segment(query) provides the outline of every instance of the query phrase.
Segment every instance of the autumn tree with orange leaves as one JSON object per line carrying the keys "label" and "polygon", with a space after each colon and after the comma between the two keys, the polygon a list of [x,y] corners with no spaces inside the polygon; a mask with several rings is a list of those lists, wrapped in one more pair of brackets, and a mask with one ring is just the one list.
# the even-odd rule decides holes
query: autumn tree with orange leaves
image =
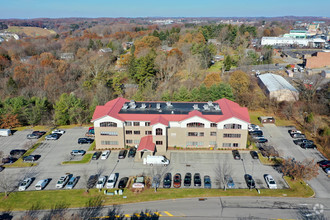
{"label": "autumn tree with orange leaves", "polygon": [[289,158],[282,161],[281,170],[283,174],[283,175],[291,177],[294,180],[301,179],[310,180],[318,176],[318,165],[313,161],[315,160],[309,160],[305,159],[304,161],[297,161],[293,158]]}

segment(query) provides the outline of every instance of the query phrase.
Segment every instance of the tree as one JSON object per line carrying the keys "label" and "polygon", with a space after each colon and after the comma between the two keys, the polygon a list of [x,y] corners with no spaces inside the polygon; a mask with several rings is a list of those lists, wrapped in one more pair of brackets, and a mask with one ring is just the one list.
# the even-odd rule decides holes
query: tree
{"label": "tree", "polygon": [[305,159],[303,162],[297,161],[293,158],[289,158],[284,160],[283,161],[281,165],[281,170],[283,174],[284,175],[288,176],[295,180],[297,179],[301,179],[310,180],[314,178],[318,175],[318,165],[312,160]]}
{"label": "tree", "polygon": [[155,58],[154,54],[150,53],[146,55],[148,56],[142,57],[136,60],[135,73],[133,73],[133,78],[136,82],[137,83],[143,87],[145,86],[147,82],[151,80],[156,74],[157,72],[155,68],[154,62]]}
{"label": "tree", "polygon": [[229,71],[231,68],[232,63],[231,58],[229,55],[227,56],[226,57],[224,61],[224,69],[225,71]]}
{"label": "tree", "polygon": [[4,196],[7,197],[9,196],[9,193],[15,190],[17,186],[17,180],[15,176],[16,175],[11,175],[6,172],[6,169],[5,171],[1,173],[0,180],[0,190],[4,192]]}
{"label": "tree", "polygon": [[18,119],[18,114],[14,114],[9,113],[2,115],[0,118],[0,128],[12,128],[19,127],[21,124]]}
{"label": "tree", "polygon": [[227,162],[229,161],[223,161],[221,165],[221,163],[218,163],[216,167],[214,169],[215,174],[217,183],[219,187],[220,188],[224,188],[222,189],[226,190],[227,184],[225,176],[228,175],[232,175],[232,169],[230,165],[231,164]]}
{"label": "tree", "polygon": [[218,73],[211,73],[207,75],[206,76],[203,82],[207,88],[208,87],[209,87],[215,84],[219,84],[221,81],[220,74]]}
{"label": "tree", "polygon": [[40,123],[42,118],[47,114],[50,108],[50,104],[47,99],[48,98],[44,98],[42,99],[37,97],[33,97],[28,101],[30,102],[26,109],[25,110],[25,115],[27,119],[28,124],[33,125],[33,126],[38,124]]}
{"label": "tree", "polygon": [[248,75],[245,72],[241,71],[237,70],[239,71],[234,71],[231,75],[229,81],[229,83],[232,88],[235,95],[239,97],[239,96],[248,92],[249,92],[250,79]]}

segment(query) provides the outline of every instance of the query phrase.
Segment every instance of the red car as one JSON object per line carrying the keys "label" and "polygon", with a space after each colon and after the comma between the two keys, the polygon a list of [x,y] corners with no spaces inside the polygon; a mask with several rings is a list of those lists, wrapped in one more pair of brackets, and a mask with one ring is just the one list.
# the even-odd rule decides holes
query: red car
{"label": "red car", "polygon": [[181,186],[181,174],[177,173],[176,173],[173,179],[173,187],[176,188],[180,188]]}
{"label": "red car", "polygon": [[316,163],[322,168],[326,168],[330,167],[330,160],[323,160]]}

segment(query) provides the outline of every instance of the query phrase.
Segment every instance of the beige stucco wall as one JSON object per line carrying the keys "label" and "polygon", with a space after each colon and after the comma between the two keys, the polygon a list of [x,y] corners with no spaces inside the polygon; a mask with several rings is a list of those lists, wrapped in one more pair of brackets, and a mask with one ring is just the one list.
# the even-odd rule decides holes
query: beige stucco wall
{"label": "beige stucco wall", "polygon": [[297,101],[299,98],[299,93],[297,92],[285,89],[281,90],[273,91],[269,93],[269,97],[272,99],[273,98],[277,100],[278,101]]}
{"label": "beige stucco wall", "polygon": [[[124,133],[124,128],[122,127],[94,127],[95,134],[96,148],[98,150],[107,149],[120,148],[124,148],[125,146],[125,145],[123,137]],[[114,131],[118,133],[118,136],[112,136],[104,135],[100,135],[101,131]],[[101,141],[118,141],[118,145],[103,145],[102,146]]]}

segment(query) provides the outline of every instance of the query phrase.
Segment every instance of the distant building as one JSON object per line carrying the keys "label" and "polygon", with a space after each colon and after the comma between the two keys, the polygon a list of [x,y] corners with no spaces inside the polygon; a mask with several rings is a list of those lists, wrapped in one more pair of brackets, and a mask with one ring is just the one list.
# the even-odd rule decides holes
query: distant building
{"label": "distant building", "polygon": [[313,56],[305,58],[304,60],[305,68],[320,68],[330,66],[330,52],[317,52],[315,53],[311,55]]}
{"label": "distant building", "polygon": [[307,37],[308,33],[308,31],[306,30],[290,30],[290,33],[288,34],[284,34],[283,37],[289,37],[299,39],[305,39]]}
{"label": "distant building", "polygon": [[216,39],[208,39],[208,43],[213,44],[217,46],[218,46],[222,44]]}
{"label": "distant building", "polygon": [[213,59],[215,62],[224,60],[224,55],[215,55],[213,58]]}
{"label": "distant building", "polygon": [[126,50],[130,49],[133,45],[135,43],[131,42],[124,42],[126,43],[122,43],[122,46],[124,50]]}
{"label": "distant building", "polygon": [[161,45],[161,50],[167,52],[171,51],[173,48],[174,47],[170,47],[167,45],[163,45],[162,47]]}
{"label": "distant building", "polygon": [[61,53],[60,56],[61,59],[67,60],[74,59],[74,54],[72,53]]}
{"label": "distant building", "polygon": [[103,48],[99,50],[99,53],[111,53],[112,51],[112,49],[110,48]]}
{"label": "distant building", "polygon": [[330,69],[326,69],[328,70],[324,70],[321,72],[321,76],[328,79],[329,77],[330,79]]}
{"label": "distant building", "polygon": [[259,79],[258,83],[265,93],[270,99],[274,99],[277,101],[295,101],[299,99],[299,92],[287,81],[282,77],[282,76],[274,74],[268,73],[267,74],[263,74],[259,76]]}
{"label": "distant building", "polygon": [[324,39],[316,38],[310,38],[306,39],[302,38],[284,37],[262,37],[261,41],[261,45],[263,46],[267,45],[274,46],[293,46],[295,45],[301,47],[321,47],[325,45],[325,41]]}

